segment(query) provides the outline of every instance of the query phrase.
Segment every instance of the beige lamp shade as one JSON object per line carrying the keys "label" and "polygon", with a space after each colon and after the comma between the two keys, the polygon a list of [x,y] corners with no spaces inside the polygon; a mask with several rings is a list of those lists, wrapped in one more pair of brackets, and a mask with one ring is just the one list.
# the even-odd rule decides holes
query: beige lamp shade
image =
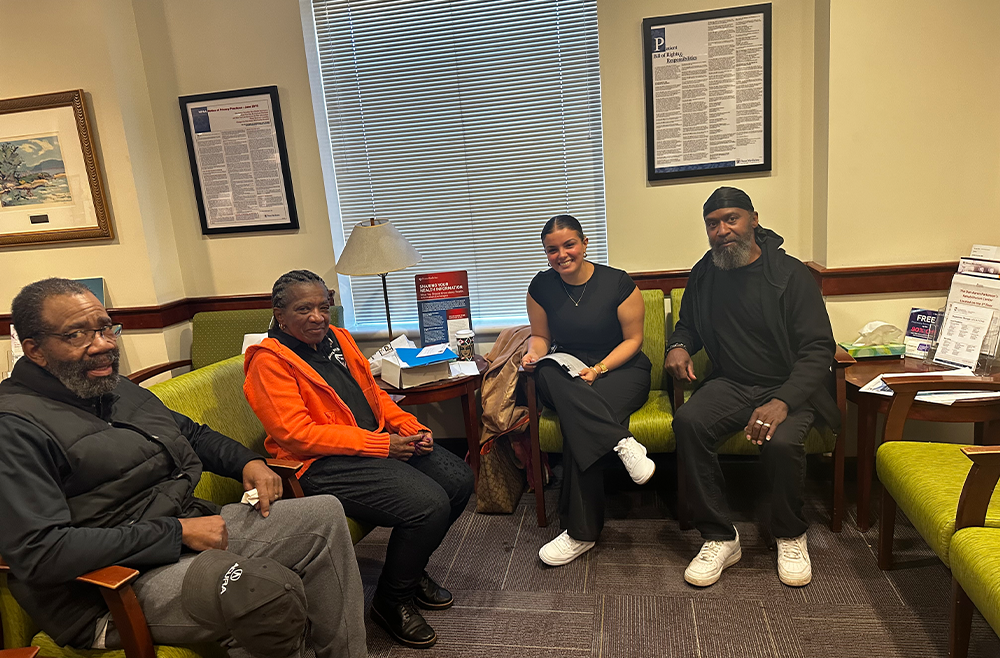
{"label": "beige lamp shade", "polygon": [[344,275],[377,275],[404,269],[421,262],[421,256],[390,221],[377,219],[372,222],[363,222],[355,225],[336,266],[337,273]]}

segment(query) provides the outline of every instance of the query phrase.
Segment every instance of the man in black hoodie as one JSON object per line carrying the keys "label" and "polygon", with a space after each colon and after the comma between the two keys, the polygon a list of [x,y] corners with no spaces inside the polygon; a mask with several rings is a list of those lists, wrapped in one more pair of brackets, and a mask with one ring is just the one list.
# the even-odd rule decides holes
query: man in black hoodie
{"label": "man in black hoodie", "polygon": [[778,575],[789,586],[803,586],[812,580],[801,491],[805,473],[804,439],[815,420],[836,427],[839,423],[832,370],[835,342],[820,290],[805,265],[779,248],[784,239],[760,225],[748,194],[733,187],[720,187],[705,201],[703,215],[711,249],[692,269],[684,295],[678,323],[668,345],[665,367],[672,376],[688,383],[695,380],[691,356],[704,347],[713,366],[712,374],[677,412],[674,422],[678,456],[692,506],[693,521],[706,542],[685,572],[685,580],[700,587],[716,583],[724,569],[741,559],[739,537],[726,504],[725,484],[716,452],[734,432],[742,429],[748,441],[760,447],[767,476],[772,485],[772,531],[778,543]]}

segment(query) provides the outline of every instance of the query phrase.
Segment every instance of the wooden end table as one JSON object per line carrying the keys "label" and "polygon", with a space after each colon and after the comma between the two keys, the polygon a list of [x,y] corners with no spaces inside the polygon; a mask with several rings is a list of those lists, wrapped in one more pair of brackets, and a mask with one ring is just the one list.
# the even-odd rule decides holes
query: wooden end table
{"label": "wooden end table", "polygon": [[26,647],[24,648],[20,648],[0,650],[0,658],[35,658],[39,651],[39,647]]}
{"label": "wooden end table", "polygon": [[489,364],[482,356],[476,355],[474,359],[480,373],[475,376],[466,376],[434,382],[410,388],[397,389],[380,378],[375,379],[381,389],[391,395],[401,397],[397,402],[400,406],[411,406],[439,402],[460,397],[464,419],[471,464],[478,485],[480,448],[479,443],[479,414],[475,393],[482,385],[482,376]]}
{"label": "wooden end table", "polygon": [[[863,532],[870,528],[870,494],[875,461],[877,414],[886,414],[892,398],[874,393],[860,392],[860,388],[879,375],[901,373],[932,372],[951,369],[946,367],[925,363],[921,358],[861,359],[846,370],[846,387],[847,399],[856,403],[858,408],[857,429],[857,510],[858,528]],[[951,406],[915,401],[909,411],[907,419],[937,422],[948,422],[975,423],[974,441],[978,445],[1000,445],[1000,405],[995,401],[958,401]]]}

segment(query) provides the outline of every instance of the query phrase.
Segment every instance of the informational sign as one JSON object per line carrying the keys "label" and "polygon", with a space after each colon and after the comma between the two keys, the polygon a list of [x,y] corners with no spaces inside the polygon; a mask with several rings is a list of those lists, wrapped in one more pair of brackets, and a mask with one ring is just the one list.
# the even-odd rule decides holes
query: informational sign
{"label": "informational sign", "polygon": [[643,19],[647,144],[647,176],[650,181],[696,176],[771,170],[770,119],[770,3],[751,6]]}
{"label": "informational sign", "polygon": [[471,312],[467,270],[449,272],[421,274],[415,277],[416,292],[421,340],[423,347],[440,343],[448,343],[453,352],[457,350],[455,333],[463,329],[471,329]]}
{"label": "informational sign", "polygon": [[181,97],[180,102],[203,234],[298,228],[284,136],[276,87],[258,88]]}

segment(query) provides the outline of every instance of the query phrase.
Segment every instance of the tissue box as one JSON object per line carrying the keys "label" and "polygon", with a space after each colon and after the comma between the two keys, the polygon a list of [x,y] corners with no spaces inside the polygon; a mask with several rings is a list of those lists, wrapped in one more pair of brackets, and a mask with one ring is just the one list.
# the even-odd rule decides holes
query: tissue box
{"label": "tissue box", "polygon": [[840,342],[839,345],[851,356],[855,358],[875,358],[898,357],[902,358],[907,347],[903,344],[889,344],[867,345],[861,346],[846,342]]}
{"label": "tissue box", "polygon": [[381,378],[388,383],[398,389],[409,388],[441,380],[451,378],[450,362],[457,359],[457,355],[449,349],[445,349],[442,353],[425,357],[415,356],[421,350],[414,348],[396,348],[393,353],[385,356],[382,360]]}

